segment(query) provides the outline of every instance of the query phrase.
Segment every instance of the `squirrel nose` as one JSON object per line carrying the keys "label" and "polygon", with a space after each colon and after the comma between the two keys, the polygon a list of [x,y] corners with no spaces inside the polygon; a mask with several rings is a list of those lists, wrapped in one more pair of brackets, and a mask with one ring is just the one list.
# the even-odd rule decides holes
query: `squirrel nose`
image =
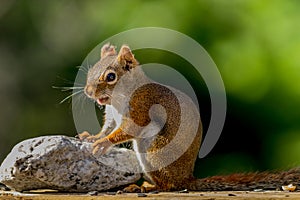
{"label": "squirrel nose", "polygon": [[85,92],[87,96],[92,97],[94,92],[93,91],[93,87],[89,85],[90,86],[86,86],[85,88]]}

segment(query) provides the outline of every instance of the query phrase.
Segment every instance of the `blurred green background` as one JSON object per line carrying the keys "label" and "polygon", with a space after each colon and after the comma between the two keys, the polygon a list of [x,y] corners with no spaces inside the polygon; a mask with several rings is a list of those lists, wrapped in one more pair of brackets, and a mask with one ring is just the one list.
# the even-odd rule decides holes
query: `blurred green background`
{"label": "blurred green background", "polygon": [[[71,86],[80,65],[89,52],[99,43],[110,36],[129,29],[146,26],[157,26],[177,30],[193,38],[205,48],[214,60],[223,78],[227,93],[228,103],[227,117],[224,129],[220,139],[213,151],[205,158],[197,161],[196,170],[197,176],[246,171],[282,169],[300,165],[300,14],[300,1],[294,0],[247,0],[231,0],[187,1],[173,0],[157,1],[143,0],[122,1],[124,0],[106,1],[95,0],[81,1],[52,0],[48,1],[28,0],[16,1],[0,0],[0,101],[1,105],[0,120],[0,161],[2,161],[16,143],[28,138],[44,135],[61,134],[74,136],[76,132],[72,116],[71,103],[58,104],[68,94],[52,88],[52,86]],[[191,82],[197,93],[205,129],[207,129],[210,115],[210,103],[207,90],[201,79],[193,76],[186,63],[175,56],[160,52],[149,51],[135,52],[141,63],[154,60],[180,69],[187,77],[191,76]]]}

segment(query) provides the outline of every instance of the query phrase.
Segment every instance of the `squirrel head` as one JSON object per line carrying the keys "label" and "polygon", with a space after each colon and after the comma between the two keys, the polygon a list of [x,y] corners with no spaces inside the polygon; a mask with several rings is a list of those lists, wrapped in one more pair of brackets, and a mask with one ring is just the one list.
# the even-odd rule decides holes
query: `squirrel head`
{"label": "squirrel head", "polygon": [[127,45],[123,45],[117,54],[115,47],[107,43],[101,49],[101,58],[93,67],[89,69],[87,76],[87,80],[86,85],[84,90],[86,95],[90,98],[94,100],[100,105],[111,104],[111,99],[114,87],[123,75],[130,72],[133,68],[139,65],[138,61],[134,57],[130,49]]}

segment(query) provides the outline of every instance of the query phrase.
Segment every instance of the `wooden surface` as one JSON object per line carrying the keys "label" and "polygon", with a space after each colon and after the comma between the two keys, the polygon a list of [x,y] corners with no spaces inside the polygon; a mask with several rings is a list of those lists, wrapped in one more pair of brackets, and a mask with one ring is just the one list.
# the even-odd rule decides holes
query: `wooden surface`
{"label": "wooden surface", "polygon": [[278,199],[282,199],[293,200],[300,199],[300,192],[293,192],[271,191],[266,191],[262,192],[199,192],[179,193],[171,192],[167,193],[149,194],[145,197],[138,197],[136,193],[126,194],[121,194],[109,193],[111,194],[104,193],[100,193],[96,196],[92,196],[87,194],[70,194],[37,192],[31,193],[4,192],[0,192],[0,199],[15,200],[74,200],[98,200],[102,199],[106,200],[110,200],[144,199],[152,200],[157,199],[157,200],[180,199],[193,199],[216,200],[220,200],[237,199],[235,200],[244,199],[265,199],[269,200]]}

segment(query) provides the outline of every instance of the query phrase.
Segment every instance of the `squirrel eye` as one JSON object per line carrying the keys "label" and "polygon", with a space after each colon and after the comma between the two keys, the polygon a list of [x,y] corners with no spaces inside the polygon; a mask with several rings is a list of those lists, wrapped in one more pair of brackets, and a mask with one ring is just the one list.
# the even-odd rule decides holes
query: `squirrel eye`
{"label": "squirrel eye", "polygon": [[116,83],[115,82],[116,78],[116,74],[112,72],[108,73],[106,77],[106,81],[110,84]]}

